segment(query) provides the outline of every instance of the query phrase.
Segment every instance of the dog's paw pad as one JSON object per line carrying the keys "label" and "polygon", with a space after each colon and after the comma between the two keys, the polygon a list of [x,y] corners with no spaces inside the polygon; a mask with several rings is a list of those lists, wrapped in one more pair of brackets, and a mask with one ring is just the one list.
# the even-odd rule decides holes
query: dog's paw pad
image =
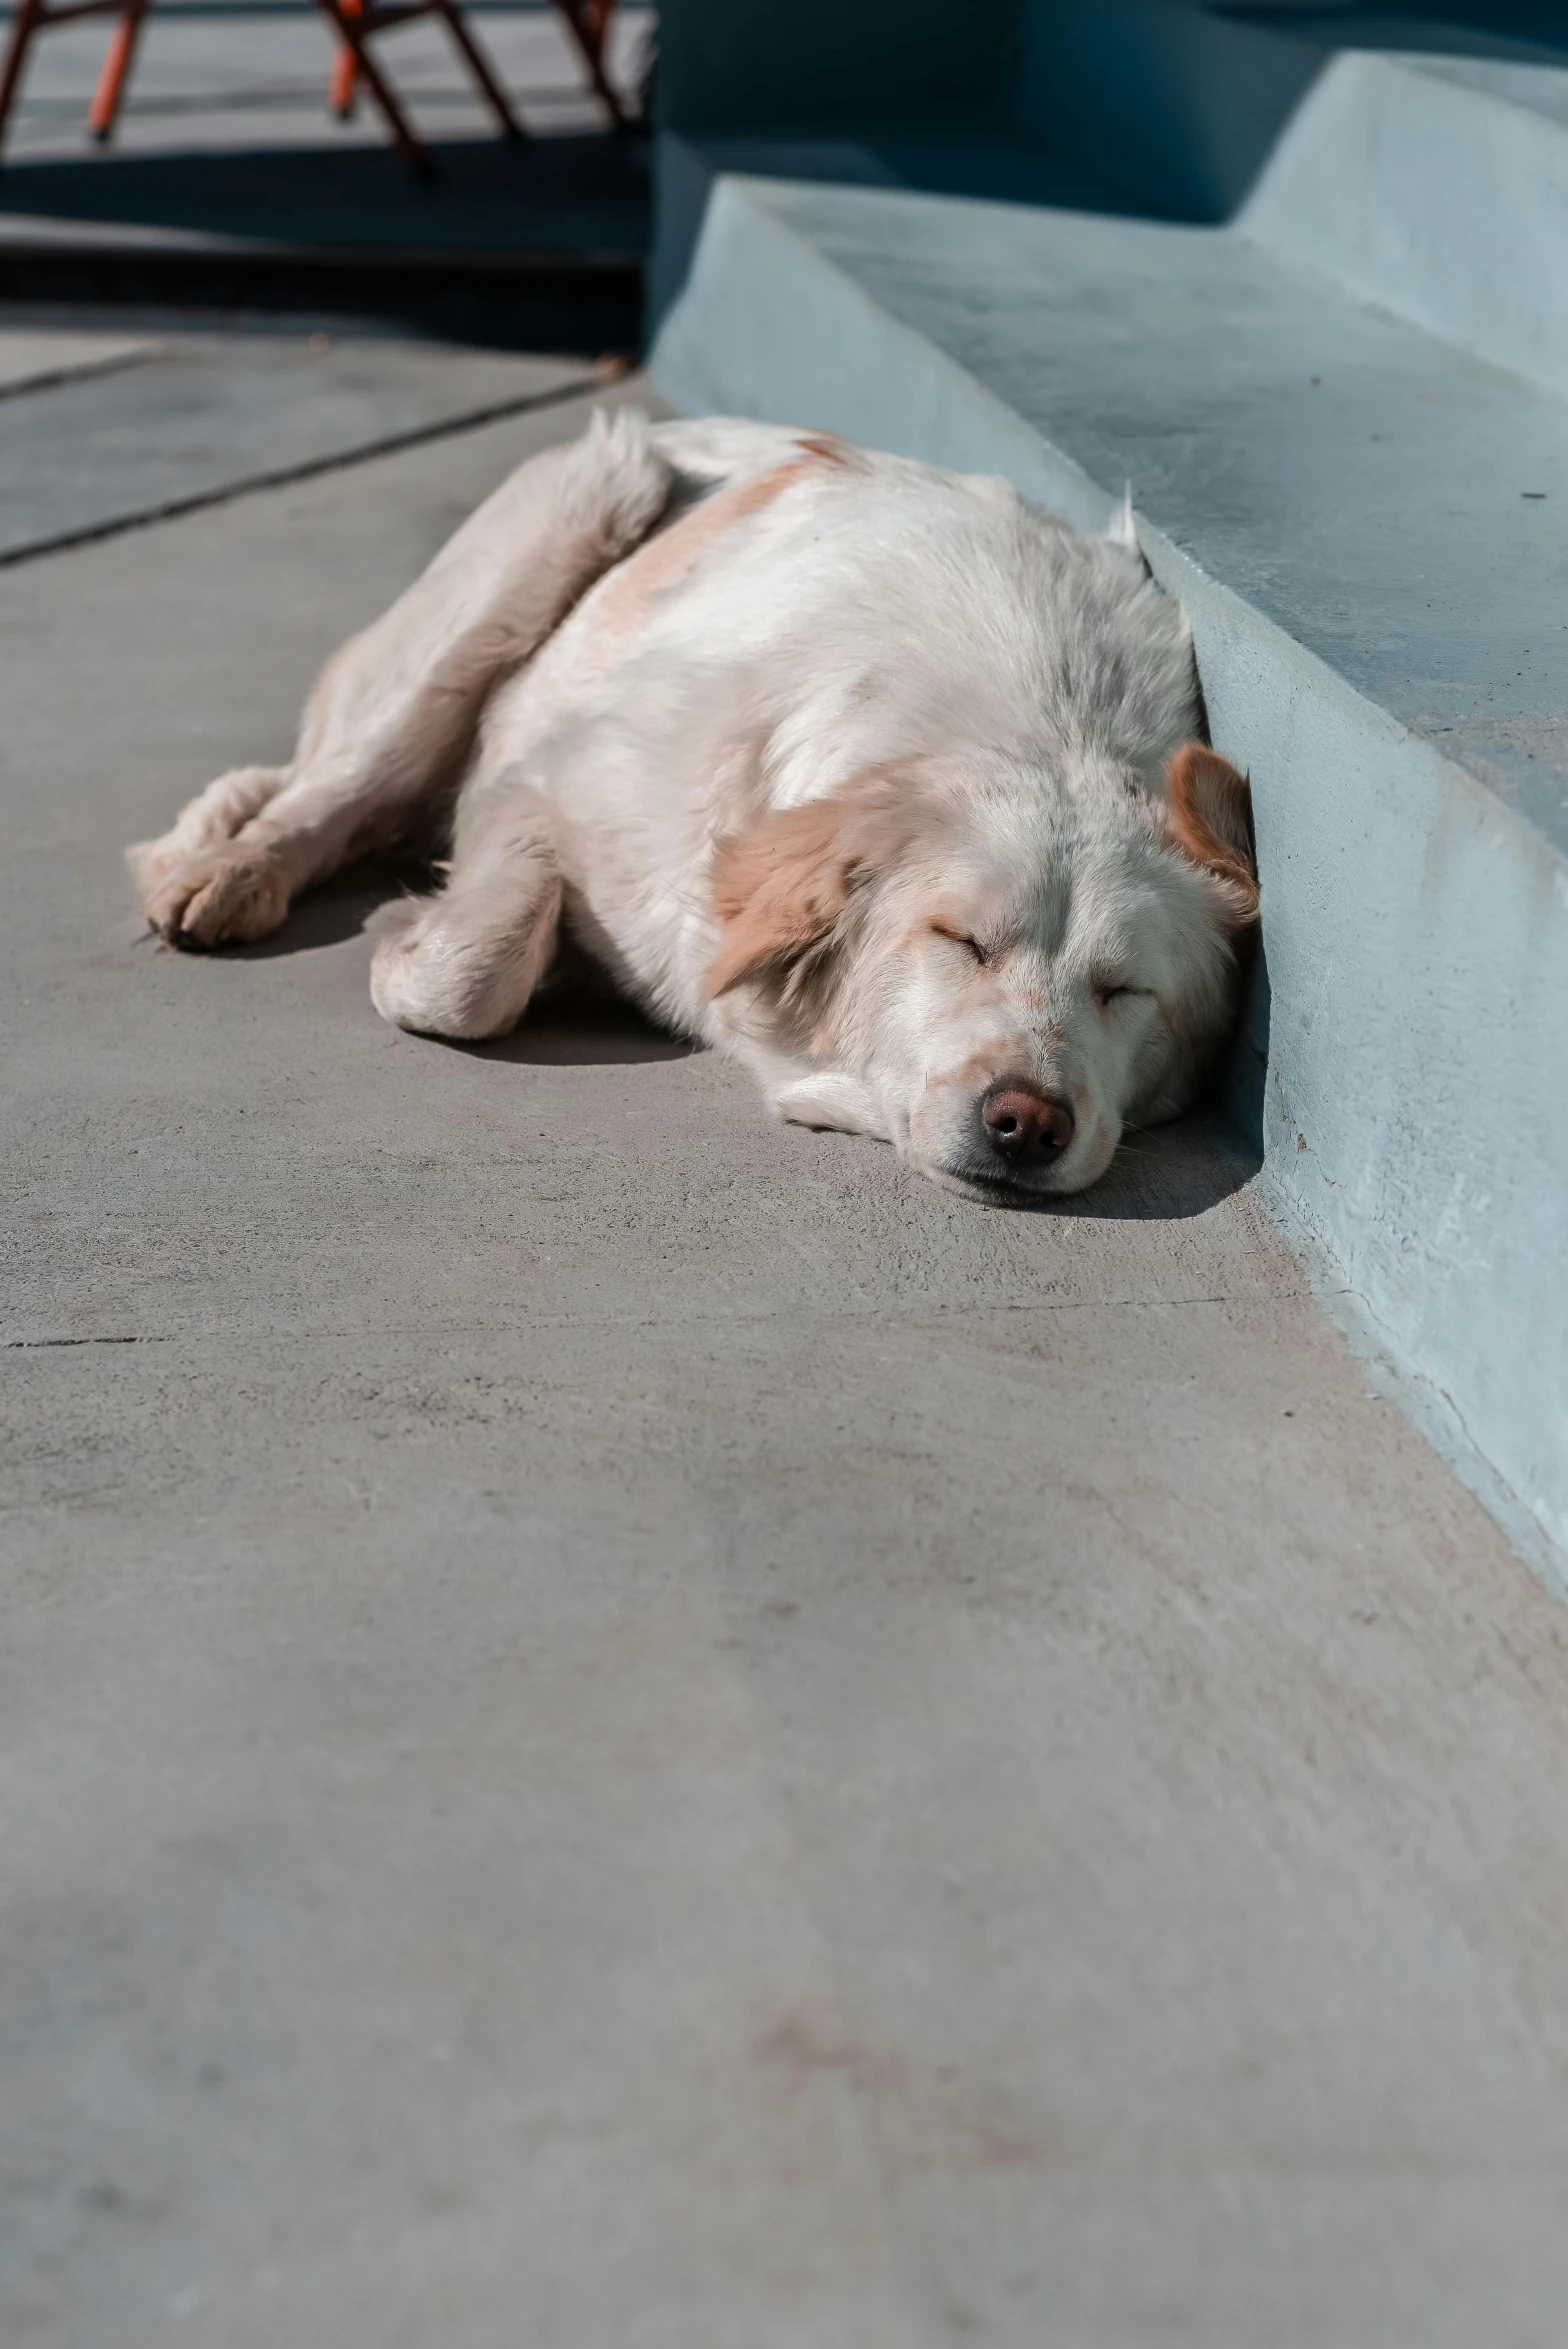
{"label": "dog's paw pad", "polygon": [[267,935],[283,922],[289,906],[285,883],[264,851],[222,847],[192,855],[154,883],[143,902],[148,921],[168,944],[201,950],[227,943],[248,943]]}

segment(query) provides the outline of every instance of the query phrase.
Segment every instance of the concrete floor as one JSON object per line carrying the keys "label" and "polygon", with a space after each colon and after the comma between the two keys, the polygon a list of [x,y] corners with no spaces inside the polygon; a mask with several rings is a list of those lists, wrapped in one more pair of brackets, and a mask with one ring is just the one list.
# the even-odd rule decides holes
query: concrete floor
{"label": "concrete floor", "polygon": [[[444,255],[505,261],[561,252],[598,262],[638,260],[646,243],[649,197],[643,143],[606,136],[606,118],[556,12],[545,4],[474,8],[475,28],[530,137],[519,147],[501,141],[443,27],[426,19],[388,33],[377,51],[421,136],[438,152],[441,173],[432,184],[413,182],[390,148],[380,114],[362,102],[350,123],[333,121],[326,105],[334,42],[321,12],[306,0],[160,0],[149,17],[112,145],[95,146],[84,123],[110,32],[98,17],[50,29],[35,40],[7,139],[0,188],[0,263],[96,249],[105,261],[263,251],[307,257]],[[634,93],[653,28],[649,10],[618,8],[609,52],[612,80]]]}
{"label": "concrete floor", "polygon": [[[581,415],[561,405],[11,567],[0,577],[6,1041],[0,2173],[4,2339],[56,2349],[736,2349],[1154,2349],[1556,2349],[1568,2288],[1568,1619],[1349,1354],[1311,1298],[1223,1137],[1195,1122],[1137,1146],[1082,1203],[1025,1217],[949,1201],[868,1143],[769,1127],[741,1075],[612,1011],[549,1010],[501,1046],[457,1051],[388,1030],[370,1010],[361,919],[386,875],[321,893],[274,943],[220,959],[165,955],[137,933],[118,858],[219,766],[278,753],[323,654],[384,602],[501,470]],[[5,402],[6,430],[44,429],[43,389]]]}
{"label": "concrete floor", "polygon": [[[109,40],[109,26],[91,19],[50,30],[36,40],[6,149],[13,163],[82,161],[181,151],[383,146],[386,134],[379,114],[362,103],[347,124],[332,119],[325,104],[335,39],[314,0],[156,0],[144,32],[110,150],[93,146],[84,119]],[[598,133],[606,119],[571,40],[549,0],[522,0],[522,5],[466,0],[468,12],[528,131],[543,137]],[[427,19],[389,33],[378,53],[421,130],[433,140],[490,138],[495,127],[447,33]],[[633,89],[652,35],[653,11],[633,0],[612,19],[609,68],[616,85]]]}
{"label": "concrete floor", "polygon": [[[265,334],[177,331],[141,335],[0,329],[0,397],[13,400],[0,414],[0,566],[246,492],[505,414],[548,405],[603,382],[604,370],[584,360],[528,357],[388,340],[384,333],[310,331],[302,321]],[[42,383],[50,396],[16,399],[15,394]]]}

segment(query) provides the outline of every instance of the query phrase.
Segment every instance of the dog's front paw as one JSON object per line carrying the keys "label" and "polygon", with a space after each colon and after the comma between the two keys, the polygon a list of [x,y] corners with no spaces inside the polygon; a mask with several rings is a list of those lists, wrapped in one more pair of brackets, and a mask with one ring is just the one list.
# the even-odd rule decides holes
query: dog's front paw
{"label": "dog's front paw", "polygon": [[266,936],[285,920],[289,901],[286,885],[266,847],[223,842],[189,853],[166,867],[157,858],[156,848],[129,852],[148,922],[166,942],[182,948],[205,949],[228,943],[248,943]]}
{"label": "dog's front paw", "polygon": [[792,1082],[771,1095],[771,1108],[782,1121],[802,1124],[817,1130],[839,1130],[885,1141],[891,1139],[886,1116],[868,1084],[844,1072],[824,1069]]}

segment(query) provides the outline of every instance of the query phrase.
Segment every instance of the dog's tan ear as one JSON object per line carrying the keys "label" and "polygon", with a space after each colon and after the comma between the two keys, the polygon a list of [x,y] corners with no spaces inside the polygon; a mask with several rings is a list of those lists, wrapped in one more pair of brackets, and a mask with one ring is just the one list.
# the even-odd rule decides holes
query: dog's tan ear
{"label": "dog's tan ear", "polygon": [[1178,848],[1225,884],[1224,897],[1236,930],[1248,929],[1258,921],[1259,890],[1252,836],[1250,783],[1230,762],[1205,745],[1190,741],[1172,754],[1165,771],[1169,830]]}
{"label": "dog's tan ear", "polygon": [[862,778],[806,805],[773,813],[749,833],[721,837],[716,847],[713,882],[715,906],[723,927],[720,949],[706,976],[709,998],[716,998],[744,981],[784,976],[802,957],[829,937],[855,890],[891,861],[907,835],[907,806],[893,777],[880,773]]}

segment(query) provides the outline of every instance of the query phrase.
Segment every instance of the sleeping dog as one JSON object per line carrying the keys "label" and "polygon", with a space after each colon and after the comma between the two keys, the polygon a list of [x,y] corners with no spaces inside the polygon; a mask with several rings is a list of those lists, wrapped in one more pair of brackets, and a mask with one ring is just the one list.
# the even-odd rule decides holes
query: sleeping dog
{"label": "sleeping dog", "polygon": [[656,424],[623,409],[524,464],[477,511],[387,615],[336,653],[310,696],[292,764],[227,773],[129,861],[149,921],[172,944],[203,948],[260,938],[283,921],[293,896],[364,852],[440,831],[450,847],[446,886],[379,913],[370,988],[381,1015],[416,1032],[474,1040],[509,1031],[551,966],[564,926],[658,1020],[742,1059],[779,1117],[885,1138],[919,1172],[968,1196],[1015,1201],[1084,1189],[1108,1168],[1125,1123],[1166,1120],[1188,1105],[1232,1027],[1259,911],[1246,779],[1204,744],[1186,618],[1147,576],[1126,519],[1098,540],[1026,505],[1003,480],[950,474],[821,435],[729,420]]}

